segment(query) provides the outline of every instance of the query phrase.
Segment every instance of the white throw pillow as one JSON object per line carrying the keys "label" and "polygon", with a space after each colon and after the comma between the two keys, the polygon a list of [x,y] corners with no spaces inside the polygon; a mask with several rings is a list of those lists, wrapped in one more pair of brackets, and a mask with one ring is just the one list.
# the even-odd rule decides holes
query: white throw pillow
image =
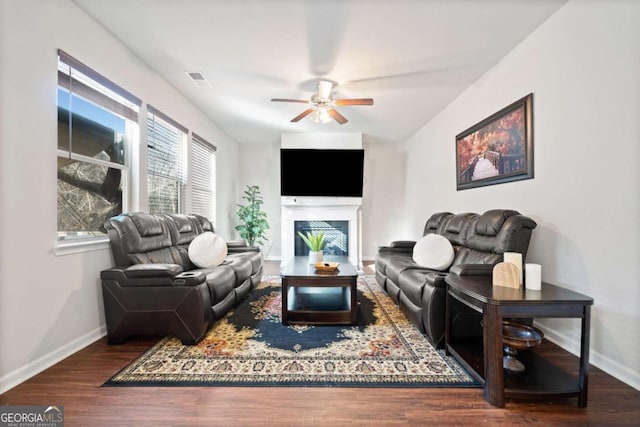
{"label": "white throw pillow", "polygon": [[211,268],[221,264],[224,260],[228,253],[228,249],[226,243],[222,237],[211,232],[204,232],[193,239],[188,248],[188,254],[191,261],[197,266],[201,268]]}
{"label": "white throw pillow", "polygon": [[418,265],[435,270],[444,270],[448,269],[454,259],[455,254],[453,247],[447,238],[437,234],[428,234],[418,240],[413,250],[413,259]]}

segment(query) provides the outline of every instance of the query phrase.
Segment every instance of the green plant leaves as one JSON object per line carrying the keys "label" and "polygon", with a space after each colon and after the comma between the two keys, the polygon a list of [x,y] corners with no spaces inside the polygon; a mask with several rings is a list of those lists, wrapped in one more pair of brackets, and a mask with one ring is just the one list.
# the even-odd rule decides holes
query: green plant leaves
{"label": "green plant leaves", "polygon": [[247,241],[252,247],[255,243],[260,244],[264,243],[262,239],[268,240],[265,235],[265,231],[270,228],[267,219],[267,214],[260,210],[264,200],[260,194],[259,186],[247,186],[242,198],[249,203],[246,205],[237,204],[238,207],[237,214],[240,220],[243,224],[237,225],[235,228],[243,239]]}
{"label": "green plant leaves", "polygon": [[311,251],[322,251],[324,244],[324,236],[323,232],[316,234],[310,233],[312,232],[307,232],[306,237],[302,232],[298,231],[298,234],[303,240],[307,245]]}

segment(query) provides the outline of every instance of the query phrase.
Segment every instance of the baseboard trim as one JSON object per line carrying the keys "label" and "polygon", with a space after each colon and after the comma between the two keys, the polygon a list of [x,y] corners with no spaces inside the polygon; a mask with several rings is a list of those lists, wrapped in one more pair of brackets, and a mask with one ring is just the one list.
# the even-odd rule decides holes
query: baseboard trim
{"label": "baseboard trim", "polygon": [[86,347],[106,335],[106,326],[102,326],[94,330],[27,364],[7,374],[0,379],[0,394],[4,393],[68,357]]}
{"label": "baseboard trim", "polygon": [[[640,390],[640,374],[631,370],[608,357],[600,353],[590,349],[589,355],[590,363],[605,372],[637,390]],[[540,328],[544,333],[546,339],[575,355],[579,357],[580,349],[580,343],[572,339],[567,336],[547,327],[536,323],[536,327]]]}

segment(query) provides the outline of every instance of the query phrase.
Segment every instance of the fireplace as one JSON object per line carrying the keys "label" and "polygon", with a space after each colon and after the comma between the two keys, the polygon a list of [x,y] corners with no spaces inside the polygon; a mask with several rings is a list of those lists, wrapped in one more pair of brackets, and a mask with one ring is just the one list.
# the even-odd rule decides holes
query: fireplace
{"label": "fireplace", "polygon": [[295,256],[307,256],[309,252],[309,248],[298,234],[300,232],[305,235],[309,232],[316,234],[322,232],[324,235],[325,245],[323,251],[324,255],[349,256],[349,221],[294,221],[294,236]]}
{"label": "fireplace", "polygon": [[312,231],[324,231],[326,238],[326,244],[323,252],[327,255],[347,256],[352,264],[357,268],[361,268],[361,198],[311,197],[282,197],[281,224],[281,241],[282,263],[286,265],[294,256],[308,254],[308,248],[297,234],[297,230]]}

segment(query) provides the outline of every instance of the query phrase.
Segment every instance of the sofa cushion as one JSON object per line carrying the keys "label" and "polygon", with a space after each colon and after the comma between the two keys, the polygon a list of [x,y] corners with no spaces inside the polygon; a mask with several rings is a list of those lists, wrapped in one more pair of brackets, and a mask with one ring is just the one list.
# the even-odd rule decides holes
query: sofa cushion
{"label": "sofa cushion", "polygon": [[[389,264],[395,261],[392,261],[399,258],[411,259],[411,252],[406,252],[408,251],[387,247],[383,248],[385,249],[380,249],[375,259],[375,267],[376,271],[386,275],[387,273],[386,271]],[[411,260],[412,264],[414,262]]]}
{"label": "sofa cushion", "polygon": [[446,270],[452,263],[455,255],[453,247],[447,238],[437,234],[428,234],[417,241],[413,251],[413,260],[420,266],[435,270]]}
{"label": "sofa cushion", "polygon": [[502,227],[507,218],[518,214],[518,212],[511,210],[490,210],[480,216],[475,226],[475,232],[480,235],[487,236],[496,236]]}
{"label": "sofa cushion", "polygon": [[399,279],[399,286],[401,291],[412,304],[418,307],[422,307],[423,293],[425,286],[441,288],[445,287],[444,279],[447,274],[440,272],[432,271],[424,269],[407,269],[400,274]]}
{"label": "sofa cushion", "polygon": [[210,268],[221,264],[227,255],[228,251],[225,241],[219,236],[211,232],[204,232],[193,239],[189,245],[188,252],[190,260],[197,266],[201,268]]}
{"label": "sofa cushion", "polygon": [[138,212],[130,216],[137,229],[141,237],[146,237],[155,236],[163,234],[163,228],[160,221],[160,218],[154,215],[147,213],[142,212]]}
{"label": "sofa cushion", "polygon": [[170,246],[168,247],[156,250],[151,250],[144,252],[129,254],[127,258],[129,265],[134,264],[177,264],[184,268],[186,267],[180,254],[175,247]]}
{"label": "sofa cushion", "polygon": [[[129,265],[135,263],[151,262],[166,263],[175,263],[173,252],[170,250],[172,245],[171,238],[167,224],[158,217],[144,212],[136,212],[134,213],[125,213],[109,219],[105,225],[108,232],[115,260],[118,265]],[[129,257],[135,254],[141,254],[141,261],[135,261]],[[150,254],[155,251],[160,251],[156,254]],[[144,259],[148,252],[148,260]]]}
{"label": "sofa cushion", "polygon": [[218,266],[211,269],[196,270],[193,272],[202,272],[206,274],[206,282],[209,289],[212,306],[225,299],[228,295],[232,293],[235,287],[235,274],[232,268],[224,266]]}
{"label": "sofa cushion", "polygon": [[171,236],[172,244],[182,251],[185,258],[188,262],[188,246],[197,235],[201,233],[199,224],[197,218],[188,215],[180,214],[164,214],[162,216],[168,226]]}
{"label": "sofa cushion", "polygon": [[415,262],[410,256],[406,255],[404,256],[397,256],[389,259],[387,265],[386,263],[385,275],[397,286],[399,279],[399,275],[405,270],[409,268],[414,268],[418,267]]}
{"label": "sofa cushion", "polygon": [[447,221],[453,214],[449,212],[442,212],[433,214],[426,222],[423,232],[423,236],[432,233],[437,233],[441,226],[447,222]]}
{"label": "sofa cushion", "polygon": [[251,276],[259,272],[261,268],[263,263],[262,256],[261,252],[247,251],[248,252],[231,253],[227,256],[226,260],[231,260],[237,258],[247,260],[251,263]]}
{"label": "sofa cushion", "polygon": [[454,246],[465,246],[472,224],[475,224],[474,219],[478,217],[478,215],[473,213],[464,213],[462,214],[457,214],[449,217],[447,221],[441,226],[437,233],[447,238]]}
{"label": "sofa cushion", "polygon": [[248,257],[226,257],[222,265],[223,266],[228,267],[232,269],[235,275],[235,287],[242,285],[252,274],[252,263]]}
{"label": "sofa cushion", "polygon": [[431,273],[427,270],[409,269],[401,273],[399,277],[399,286],[402,294],[416,306],[420,307],[422,300],[422,294],[426,281],[424,277],[425,275]]}

